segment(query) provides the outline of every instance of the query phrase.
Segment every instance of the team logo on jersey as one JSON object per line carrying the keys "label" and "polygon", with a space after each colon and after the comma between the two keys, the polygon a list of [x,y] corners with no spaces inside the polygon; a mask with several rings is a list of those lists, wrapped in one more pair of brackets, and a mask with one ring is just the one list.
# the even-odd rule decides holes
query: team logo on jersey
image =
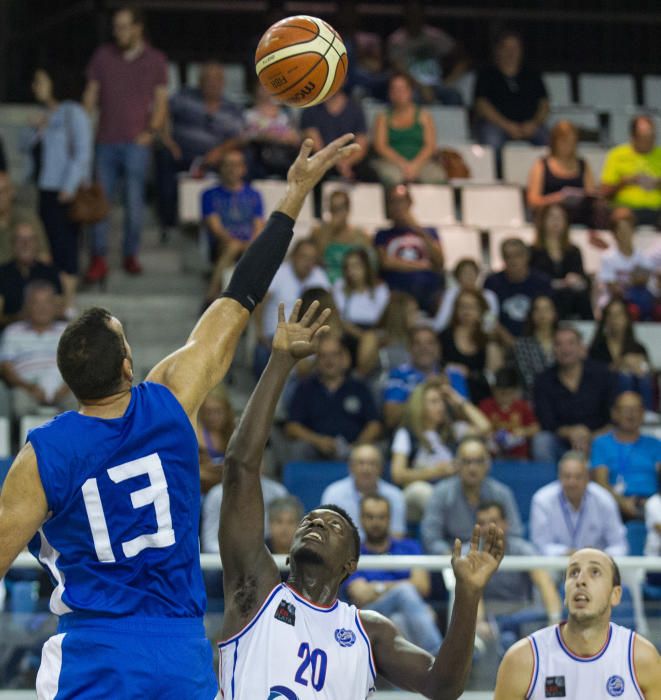
{"label": "team logo on jersey", "polygon": [[335,630],[335,638],[338,643],[341,647],[352,647],[356,640],[356,634],[351,630],[343,628],[339,628]]}
{"label": "team logo on jersey", "polygon": [[[280,603],[275,613],[274,617],[278,620],[295,627],[295,605],[292,604],[283,599]],[[282,697],[288,697],[287,695]]]}
{"label": "team logo on jersey", "polygon": [[297,695],[291,690],[283,686],[274,686],[270,688],[270,693],[267,700],[299,700]]}
{"label": "team logo on jersey", "polygon": [[565,680],[565,676],[550,676],[545,679],[545,697],[566,697]]}
{"label": "team logo on jersey", "polygon": [[609,695],[614,697],[618,697],[623,695],[625,687],[624,681],[622,677],[617,675],[612,675],[614,676],[609,677],[607,681],[606,688]]}

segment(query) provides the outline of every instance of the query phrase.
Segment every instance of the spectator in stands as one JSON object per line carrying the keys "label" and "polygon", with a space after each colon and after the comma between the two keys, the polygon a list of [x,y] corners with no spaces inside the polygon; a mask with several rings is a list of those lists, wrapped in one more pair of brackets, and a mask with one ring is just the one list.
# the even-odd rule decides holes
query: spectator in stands
{"label": "spectator in stands", "polygon": [[640,434],[644,416],[644,408],[641,396],[633,392],[624,392],[617,397],[611,412],[613,428],[605,434],[595,439],[591,454],[591,476],[595,481],[609,490],[615,498],[625,519],[642,518],[645,501],[658,491],[658,474],[661,467],[661,441],[654,437]]}
{"label": "spectator in stands", "polygon": [[92,129],[89,117],[81,105],[67,95],[65,79],[54,70],[39,69],[34,73],[32,88],[34,96],[47,110],[39,126],[33,130],[31,146],[40,148],[40,169],[36,175],[39,189],[39,212],[49,239],[54,263],[59,270],[65,310],[72,310],[78,282],[78,243],[80,226],[69,217],[69,208],[80,185],[89,181],[91,170],[91,159]]}
{"label": "spectator in stands", "polygon": [[548,556],[572,555],[576,550],[587,547],[599,549],[612,556],[626,556],[629,550],[626,531],[621,519],[617,503],[610,493],[596,482],[591,482],[587,460],[583,453],[570,451],[563,455],[558,465],[558,479],[538,490],[533,496],[530,513],[530,539],[541,554]]}
{"label": "spectator in stands", "polygon": [[613,211],[611,217],[611,231],[616,245],[602,255],[598,278],[602,287],[599,305],[604,306],[612,297],[619,296],[629,304],[639,320],[647,320],[652,316],[654,305],[654,297],[647,287],[650,273],[650,259],[634,244],[634,216],[631,210],[619,207]]}
{"label": "spectator in stands", "polygon": [[546,90],[540,75],[523,64],[523,44],[521,36],[516,31],[506,30],[498,35],[494,44],[493,64],[478,72],[474,95],[474,107],[477,118],[477,136],[480,143],[491,146],[495,151],[499,163],[501,147],[509,140],[526,140],[535,145],[545,145],[548,141],[548,131],[545,125],[549,112],[549,103]]}
{"label": "spectator in stands", "polygon": [[[493,636],[487,616],[495,617],[499,642],[499,652],[503,653],[512,644],[523,636],[521,629],[524,624],[533,623],[545,623],[556,624],[561,620],[563,604],[553,579],[549,572],[543,569],[533,569],[529,571],[502,571],[495,573],[496,581],[490,580],[486,587],[478,611],[477,635],[484,640]],[[514,535],[505,509],[500,501],[485,501],[479,504],[477,511],[477,522],[484,533],[492,524],[505,531],[505,554],[510,557],[525,556],[535,556],[538,552],[533,544],[521,536]],[[533,587],[538,592],[543,608],[543,612],[533,598]]]}
{"label": "spectator in stands", "polygon": [[202,196],[202,216],[208,232],[211,257],[216,263],[206,295],[207,300],[211,301],[217,297],[222,288],[224,274],[238,259],[253,239],[258,236],[264,225],[263,201],[261,195],[246,182],[247,169],[243,153],[237,148],[226,152],[222,158],[220,169],[220,184],[205,191]]}
{"label": "spectator in stands", "polygon": [[48,240],[41,220],[31,209],[15,205],[15,187],[7,172],[0,171],[0,266],[7,263],[13,258],[13,233],[19,223],[26,223],[34,232],[37,239],[37,249],[36,256],[39,261],[45,264],[52,262]]}
{"label": "spectator in stands", "polygon": [[291,113],[273,98],[259,82],[255,91],[255,105],[245,112],[245,130],[241,138],[247,140],[250,151],[251,171],[251,178],[276,177],[285,178],[290,165],[296,157],[301,140],[301,136],[296,126]]}
{"label": "spectator in stands", "polygon": [[589,280],[584,270],[581,251],[569,241],[569,221],[566,209],[561,204],[550,204],[539,208],[536,219],[536,239],[530,250],[530,268],[550,277],[557,311],[562,320],[574,319],[589,320],[593,318]]}
{"label": "spectator in stands", "polygon": [[467,290],[481,292],[487,304],[488,310],[484,317],[483,331],[489,332],[493,329],[499,314],[499,304],[497,296],[493,291],[481,288],[479,283],[480,269],[476,261],[469,258],[462,258],[457,263],[452,272],[454,284],[449,285],[444,292],[439,309],[433,321],[433,328],[441,333],[448,325],[454,312],[457,297],[461,292]]}
{"label": "spectator in stands", "polygon": [[380,436],[381,428],[375,404],[369,389],[362,381],[346,376],[345,349],[338,338],[328,335],[320,343],[317,353],[316,372],[299,383],[295,390],[289,407],[288,420],[285,426],[286,435],[292,442],[289,446],[291,459],[345,459],[352,446],[375,441]]}
{"label": "spectator in stands", "polygon": [[469,433],[484,437],[488,435],[490,428],[488,419],[476,406],[460,395],[439,377],[431,377],[414,389],[407,401],[402,424],[395,433],[391,448],[391,474],[393,482],[403,488],[407,506],[408,521],[419,522],[433,490],[433,484],[456,473],[454,453],[458,441]]}
{"label": "spectator in stands", "polygon": [[589,356],[594,360],[606,364],[613,372],[617,373],[620,390],[633,390],[641,395],[647,408],[652,410],[654,403],[654,377],[650,370],[648,350],[635,338],[633,322],[627,306],[622,299],[615,297],[604,308],[589,350]]}
{"label": "spectator in stands", "polygon": [[[202,552],[211,553],[216,553],[220,552],[219,545],[220,517],[223,488],[222,482],[212,487],[203,499],[202,508],[200,534],[201,548]],[[265,512],[265,528],[268,528],[268,514],[270,505],[277,499],[282,499],[289,495],[287,490],[282,484],[267,477],[262,474],[260,480]]]}
{"label": "spectator in stands", "polygon": [[630,142],[612,148],[608,153],[601,176],[601,192],[617,207],[626,207],[633,211],[636,225],[658,226],[661,207],[661,147],[656,145],[655,125],[652,117],[640,114],[632,119],[630,125]]}
{"label": "spectator in stands", "polygon": [[436,131],[432,116],[428,111],[417,106],[413,98],[413,83],[406,74],[395,74],[389,79],[389,93],[390,108],[376,116],[374,127],[373,148],[378,158],[372,159],[371,164],[383,184],[388,187],[402,183],[417,182],[439,184],[447,180],[446,171],[433,159],[437,150]]}
{"label": "spectator in stands", "polygon": [[275,554],[289,555],[294,535],[304,514],[304,506],[296,496],[288,495],[283,497],[272,500],[267,508],[268,523],[266,544],[270,551]]}
{"label": "spectator in stands", "polygon": [[304,138],[312,138],[314,145],[313,151],[317,151],[346,132],[355,134],[355,142],[361,146],[360,150],[350,157],[338,163],[334,169],[330,171],[331,176],[339,177],[350,182],[357,180],[372,180],[371,171],[364,160],[368,150],[368,130],[363,110],[359,103],[349,97],[345,87],[321,104],[304,109],[301,117],[300,128]]}
{"label": "spectator in stands", "polygon": [[352,448],[349,457],[349,476],[330,484],[324,491],[321,498],[321,504],[332,503],[344,508],[357,526],[363,539],[365,535],[360,516],[361,502],[366,496],[377,495],[384,497],[389,503],[391,533],[393,537],[400,538],[406,534],[406,517],[404,497],[400,489],[382,479],[383,461],[380,451],[373,445],[364,444]]}
{"label": "spectator in stands", "polygon": [[579,332],[573,327],[561,323],[554,333],[553,350],[556,364],[536,376],[534,387],[534,408],[542,429],[533,439],[533,454],[536,461],[557,462],[562,454],[570,449],[588,454],[592,440],[606,428],[610,419],[610,410],[616,394],[615,376],[604,365],[585,358],[585,349]]}
{"label": "spectator in stands", "polygon": [[356,248],[372,249],[371,241],[362,227],[352,225],[349,221],[350,207],[350,199],[347,190],[334,190],[331,195],[329,201],[329,207],[330,219],[322,222],[312,230],[310,235],[317,248],[319,259],[323,261],[324,267],[331,283],[335,282],[342,277],[344,258],[347,253]]}
{"label": "spectator in stands", "polygon": [[492,455],[505,459],[529,459],[529,441],[539,430],[539,424],[530,403],[522,398],[520,381],[515,369],[511,367],[503,367],[496,372],[492,388],[493,396],[480,401],[479,408],[490,422],[488,433],[492,433],[489,445]]}
{"label": "spectator in stands", "polygon": [[52,284],[58,296],[56,300],[58,307],[56,315],[61,313],[61,300],[60,296],[62,291],[58,272],[54,266],[38,261],[38,237],[30,223],[18,223],[15,228],[12,235],[12,244],[13,256],[10,261],[0,267],[0,328],[21,318],[24,304],[24,292],[29,283],[39,280],[47,281]]}
{"label": "spectator in stands", "polygon": [[255,350],[254,367],[255,375],[259,377],[269,357],[272,339],[277,326],[278,308],[282,302],[285,306],[286,314],[289,314],[295,302],[307,289],[318,288],[330,289],[330,283],[326,274],[318,264],[317,248],[311,239],[300,239],[293,244],[288,258],[279,268],[263,301],[255,311],[254,318],[257,334],[257,345]]}
{"label": "spectator in stands", "polygon": [[[108,196],[112,195],[119,177],[124,177],[125,211],[123,253],[123,268],[130,274],[138,274],[143,270],[137,258],[143,221],[145,181],[150,160],[150,150],[155,138],[164,129],[167,113],[167,62],[164,54],[150,46],[144,38],[144,19],[141,11],[131,6],[117,9],[113,16],[114,44],[104,44],[96,50],[87,68],[87,84],[83,99],[84,105],[90,114],[99,106],[96,161],[97,177]],[[91,236],[91,263],[86,275],[87,282],[96,282],[105,278],[108,271],[107,259],[109,218],[93,226]]]}
{"label": "spectator in stands", "polygon": [[514,362],[517,369],[523,381],[525,395],[531,398],[536,375],[554,364],[553,345],[553,336],[558,324],[558,315],[554,302],[549,296],[541,295],[534,299],[530,308],[522,336],[517,338],[512,349]]}
{"label": "spectator in stands", "polygon": [[592,208],[596,191],[594,177],[588,162],[578,156],[577,149],[579,134],[577,127],[567,120],[559,120],[552,128],[550,134],[550,153],[536,160],[530,171],[527,190],[527,204],[534,211],[553,205],[559,205],[564,208],[571,224],[593,225]]}
{"label": "spectator in stands", "polygon": [[[648,557],[656,557],[661,556],[661,493],[656,493],[647,500],[645,504],[645,521],[647,532],[644,548],[644,555]],[[647,577],[647,582],[657,586],[661,586],[661,576],[659,572],[648,572]]]}
{"label": "spectator in stands", "polygon": [[[349,601],[361,609],[375,610],[398,624],[402,621],[404,637],[433,655],[438,652],[442,639],[434,614],[425,602],[431,591],[431,580],[429,572],[422,567],[409,570],[371,570],[354,573],[346,582],[346,590]],[[360,521],[365,537],[360,550],[360,555],[423,555],[422,547],[417,540],[394,538],[390,532],[390,502],[384,497],[376,494],[366,496],[361,500]]]}
{"label": "spectator in stands", "polygon": [[380,366],[383,371],[388,372],[393,368],[407,363],[409,359],[410,332],[418,325],[420,311],[416,301],[412,296],[405,293],[396,291],[390,293],[390,300],[386,308],[380,325],[381,341],[381,347],[379,352]]}
{"label": "spectator in stands", "polygon": [[239,138],[244,126],[242,109],[224,98],[224,69],[220,63],[209,61],[200,67],[199,88],[184,87],[169,99],[169,125],[161,134],[161,145],[155,152],[161,225],[167,230],[175,226],[177,222],[177,172],[193,169],[194,173],[201,172],[205,167],[216,168],[219,164],[223,153],[241,145]]}
{"label": "spectator in stands", "polygon": [[456,458],[458,473],[441,481],[435,486],[431,497],[427,504],[421,526],[421,534],[425,550],[431,554],[446,554],[451,553],[455,538],[459,538],[463,541],[470,539],[476,519],[478,505],[484,501],[495,501],[503,506],[509,526],[509,533],[513,536],[522,536],[523,530],[520,515],[513,493],[507,486],[487,476],[490,466],[489,452],[483,441],[476,437],[467,437],[462,440],[457,449]]}
{"label": "spectator in stands", "polygon": [[43,407],[56,411],[77,409],[76,399],[62,379],[57,366],[57,345],[65,326],[65,322],[57,321],[58,303],[54,288],[48,281],[34,280],[25,288],[24,320],[12,323],[4,331],[0,345],[0,371],[12,394],[12,414],[16,420],[39,411]]}
{"label": "spectator in stands", "polygon": [[441,348],[437,337],[432,329],[427,326],[418,326],[411,329],[409,336],[409,346],[410,360],[390,371],[384,393],[384,420],[387,429],[391,430],[398,426],[403,416],[406,402],[414,388],[432,376],[444,376],[449,384],[464,397],[468,397],[468,388],[464,375],[451,367],[442,372],[441,365]]}
{"label": "spectator in stands", "polygon": [[502,327],[501,334],[507,344],[512,345],[515,338],[521,335],[533,301],[537,296],[552,296],[552,290],[550,280],[547,275],[530,268],[530,252],[520,238],[507,238],[501,244],[501,254],[504,261],[504,270],[492,273],[485,279],[484,288],[494,292],[499,299],[500,313],[499,320]]}
{"label": "spectator in stands", "polygon": [[377,251],[384,280],[392,290],[402,291],[413,296],[421,309],[432,315],[436,312],[443,285],[443,252],[437,231],[433,228],[421,226],[412,214],[412,199],[408,188],[402,184],[389,189],[386,198],[388,215],[394,225],[390,228],[377,231],[374,242]]}
{"label": "spectator in stands", "polygon": [[235,426],[235,415],[226,390],[222,385],[218,385],[208,394],[199,411],[196,429],[199,447],[200,471],[202,492],[206,493],[222,480],[222,468],[226,448]]}
{"label": "spectator in stands", "polygon": [[[450,105],[461,105],[461,95],[451,86],[468,68],[468,60],[458,43],[444,31],[425,23],[425,6],[420,0],[409,0],[403,7],[404,24],[387,38],[388,59],[393,69],[409,77],[421,99],[426,103],[439,102]],[[443,71],[443,63],[450,69]]]}
{"label": "spectator in stands", "polygon": [[352,356],[352,364],[360,376],[368,376],[378,365],[379,339],[377,327],[387,306],[390,294],[388,288],[384,283],[377,281],[367,253],[364,248],[347,251],[343,261],[343,277],[337,280],[333,286],[333,297],[342,322],[344,333],[344,341]]}

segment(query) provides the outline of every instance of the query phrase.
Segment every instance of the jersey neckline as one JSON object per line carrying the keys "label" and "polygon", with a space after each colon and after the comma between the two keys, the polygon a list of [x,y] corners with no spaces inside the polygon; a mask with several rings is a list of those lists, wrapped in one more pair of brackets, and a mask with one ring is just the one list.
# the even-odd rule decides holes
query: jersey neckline
{"label": "jersey neckline", "polygon": [[100,421],[107,423],[124,420],[130,415],[133,410],[136,398],[136,394],[137,386],[131,386],[131,395],[129,403],[122,415],[111,418],[104,418],[97,416],[92,416],[81,413],[77,410],[76,414],[86,419]]}
{"label": "jersey neckline", "polygon": [[610,643],[612,637],[613,629],[612,623],[609,623],[609,627],[606,639],[600,650],[595,654],[591,656],[584,656],[577,654],[571,650],[564,640],[561,633],[561,627],[567,623],[563,622],[556,626],[556,637],[561,648],[568,656],[574,660],[581,662],[590,662],[598,660],[606,651]]}
{"label": "jersey neckline", "polygon": [[283,584],[292,594],[296,599],[314,609],[324,612],[329,612],[335,609],[339,603],[337,597],[331,605],[321,605],[310,600],[294,588],[288,582]]}

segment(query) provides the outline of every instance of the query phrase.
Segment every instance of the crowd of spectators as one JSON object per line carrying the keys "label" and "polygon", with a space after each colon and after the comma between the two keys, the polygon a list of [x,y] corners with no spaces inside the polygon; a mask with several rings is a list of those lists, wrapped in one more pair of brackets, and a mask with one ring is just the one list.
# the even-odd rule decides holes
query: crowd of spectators
{"label": "crowd of spectators", "polygon": [[[76,302],[80,231],[68,212],[78,187],[96,178],[110,198],[121,178],[124,195],[123,267],[127,274],[141,274],[139,255],[148,165],[154,151],[157,208],[164,239],[177,227],[176,194],[179,174],[215,171],[220,181],[201,195],[201,209],[212,269],[205,303],[222,292],[224,276],[263,227],[267,211],[252,178],[282,178],[303,137],[311,138],[317,150],[341,133],[352,131],[364,149],[329,175],[341,183],[328,199],[328,213],[293,245],[255,316],[254,375],[259,376],[268,359],[279,305],[316,299],[332,309],[329,333],[287,389],[280,424],[273,429],[274,459],[265,464],[262,483],[270,548],[285,554],[303,506],[278,480],[287,461],[309,461],[313,481],[331,461],[348,463],[347,476],[328,485],[319,501],[340,504],[359,524],[365,554],[447,554],[456,538],[469,539],[474,525],[496,523],[506,531],[507,554],[565,554],[589,545],[620,556],[629,552],[624,521],[648,522],[647,553],[661,554],[661,503],[658,483],[661,441],[642,432],[645,419],[659,410],[658,382],[647,348],[636,338],[636,322],[661,320],[661,245],[643,254],[637,240],[637,224],[657,225],[661,204],[661,148],[655,146],[654,121],[643,115],[631,121],[631,142],[612,149],[601,173],[593,173],[579,152],[577,127],[563,120],[548,129],[549,101],[541,76],[526,65],[521,35],[507,30],[494,43],[492,65],[477,72],[474,100],[475,136],[498,154],[510,139],[551,146],[532,166],[526,195],[536,235],[530,246],[514,234],[501,242],[503,270],[484,270],[481,260],[463,258],[448,270],[442,230],[418,221],[411,183],[441,183],[449,180],[429,104],[462,102],[455,85],[470,63],[461,46],[444,32],[425,23],[420,3],[411,2],[405,25],[386,40],[358,30],[348,35],[351,70],[346,88],[324,103],[303,112],[299,122],[258,87],[252,108],[244,109],[225,98],[223,65],[210,61],[201,67],[199,88],[185,88],[167,97],[167,58],[145,40],[143,15],[133,8],[118,9],[113,18],[114,43],[100,47],[89,62],[83,106],[69,96],[54,70],[36,70],[32,90],[45,111],[26,142],[39,194],[38,214],[15,204],[15,188],[6,171],[0,174],[0,375],[9,391],[13,418],[75,408],[55,366],[57,341]],[[359,572],[345,583],[348,600],[404,620],[409,637],[433,653],[441,641],[435,614],[427,604],[433,590],[428,572],[414,569],[404,572]],[[480,605],[480,636],[497,634],[505,647],[535,615],[541,620],[558,620],[563,606],[548,573],[498,572]],[[198,431],[203,502],[202,550],[217,551],[223,456],[234,425],[233,395],[219,387],[202,406]],[[515,462],[522,471],[542,462],[557,466],[558,479],[542,487],[531,500],[529,525],[523,522],[512,489],[488,475],[492,460]],[[389,226],[368,232],[352,222],[351,185],[357,181],[382,182]],[[612,242],[595,277],[587,273],[581,251],[569,239],[570,224],[595,225],[607,221]],[[86,282],[100,282],[108,275],[109,218],[92,227]],[[357,93],[389,100],[370,133]],[[511,611],[493,617],[494,603],[539,600],[525,620]],[[593,336],[587,339],[572,321],[595,321]],[[99,111],[94,160],[91,147],[93,111]],[[320,187],[315,210],[323,213]]]}

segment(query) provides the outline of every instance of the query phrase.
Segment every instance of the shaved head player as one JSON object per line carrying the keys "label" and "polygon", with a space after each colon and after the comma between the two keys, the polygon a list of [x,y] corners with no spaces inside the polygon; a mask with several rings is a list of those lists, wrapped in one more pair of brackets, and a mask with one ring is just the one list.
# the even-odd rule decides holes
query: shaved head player
{"label": "shaved head player", "polygon": [[220,534],[220,550],[223,566],[225,608],[220,655],[221,695],[228,700],[361,700],[373,694],[377,672],[399,687],[437,700],[456,699],[461,695],[472,660],[477,608],[484,586],[499,564],[504,550],[503,533],[492,525],[480,544],[479,527],[474,530],[469,554],[461,558],[459,539],[455,543],[452,563],[457,580],[456,599],[448,632],[436,658],[405,640],[390,621],[374,611],[361,611],[338,600],[339,585],[356,570],[359,554],[359,538],[356,526],[342,509],[332,504],[322,505],[303,517],[296,531],[290,553],[291,572],[287,584],[282,584],[278,569],[264,542],[264,506],[260,482],[260,464],[277,402],[289,374],[298,359],[313,353],[329,311],[325,310],[315,322],[316,301],[299,322],[300,300],[287,323],[281,306],[270,360],[228,445],[224,467]]}
{"label": "shaved head player", "polygon": [[58,346],[58,367],[80,404],[80,411],[65,413],[30,433],[27,442],[10,469],[0,496],[0,579],[27,543],[48,572],[55,586],[49,607],[60,617],[58,633],[45,643],[36,684],[39,700],[108,698],[144,700],[213,700],[218,690],[202,620],[206,603],[200,567],[198,533],[200,497],[198,447],[194,429],[199,408],[211,388],[225,375],[252,310],[263,298],[292,238],[293,224],[307,194],[330,168],[357,149],[348,133],[311,157],[312,140],[306,140],[288,174],[288,190],[261,234],[244,253],[222,298],[214,302],[197,323],[185,346],[160,362],[142,383],[134,387],[132,354],[120,322],[104,309],[91,309],[67,327]]}
{"label": "shaved head player", "polygon": [[661,660],[656,649],[649,641],[632,631],[610,622],[611,608],[619,604],[622,592],[619,569],[611,557],[600,550],[586,548],[577,551],[570,557],[565,578],[565,603],[569,613],[567,622],[545,628],[516,643],[507,652],[498,671],[494,700],[539,700],[554,697],[563,697],[569,700],[583,700],[587,698],[620,698],[624,700],[661,700]]}

